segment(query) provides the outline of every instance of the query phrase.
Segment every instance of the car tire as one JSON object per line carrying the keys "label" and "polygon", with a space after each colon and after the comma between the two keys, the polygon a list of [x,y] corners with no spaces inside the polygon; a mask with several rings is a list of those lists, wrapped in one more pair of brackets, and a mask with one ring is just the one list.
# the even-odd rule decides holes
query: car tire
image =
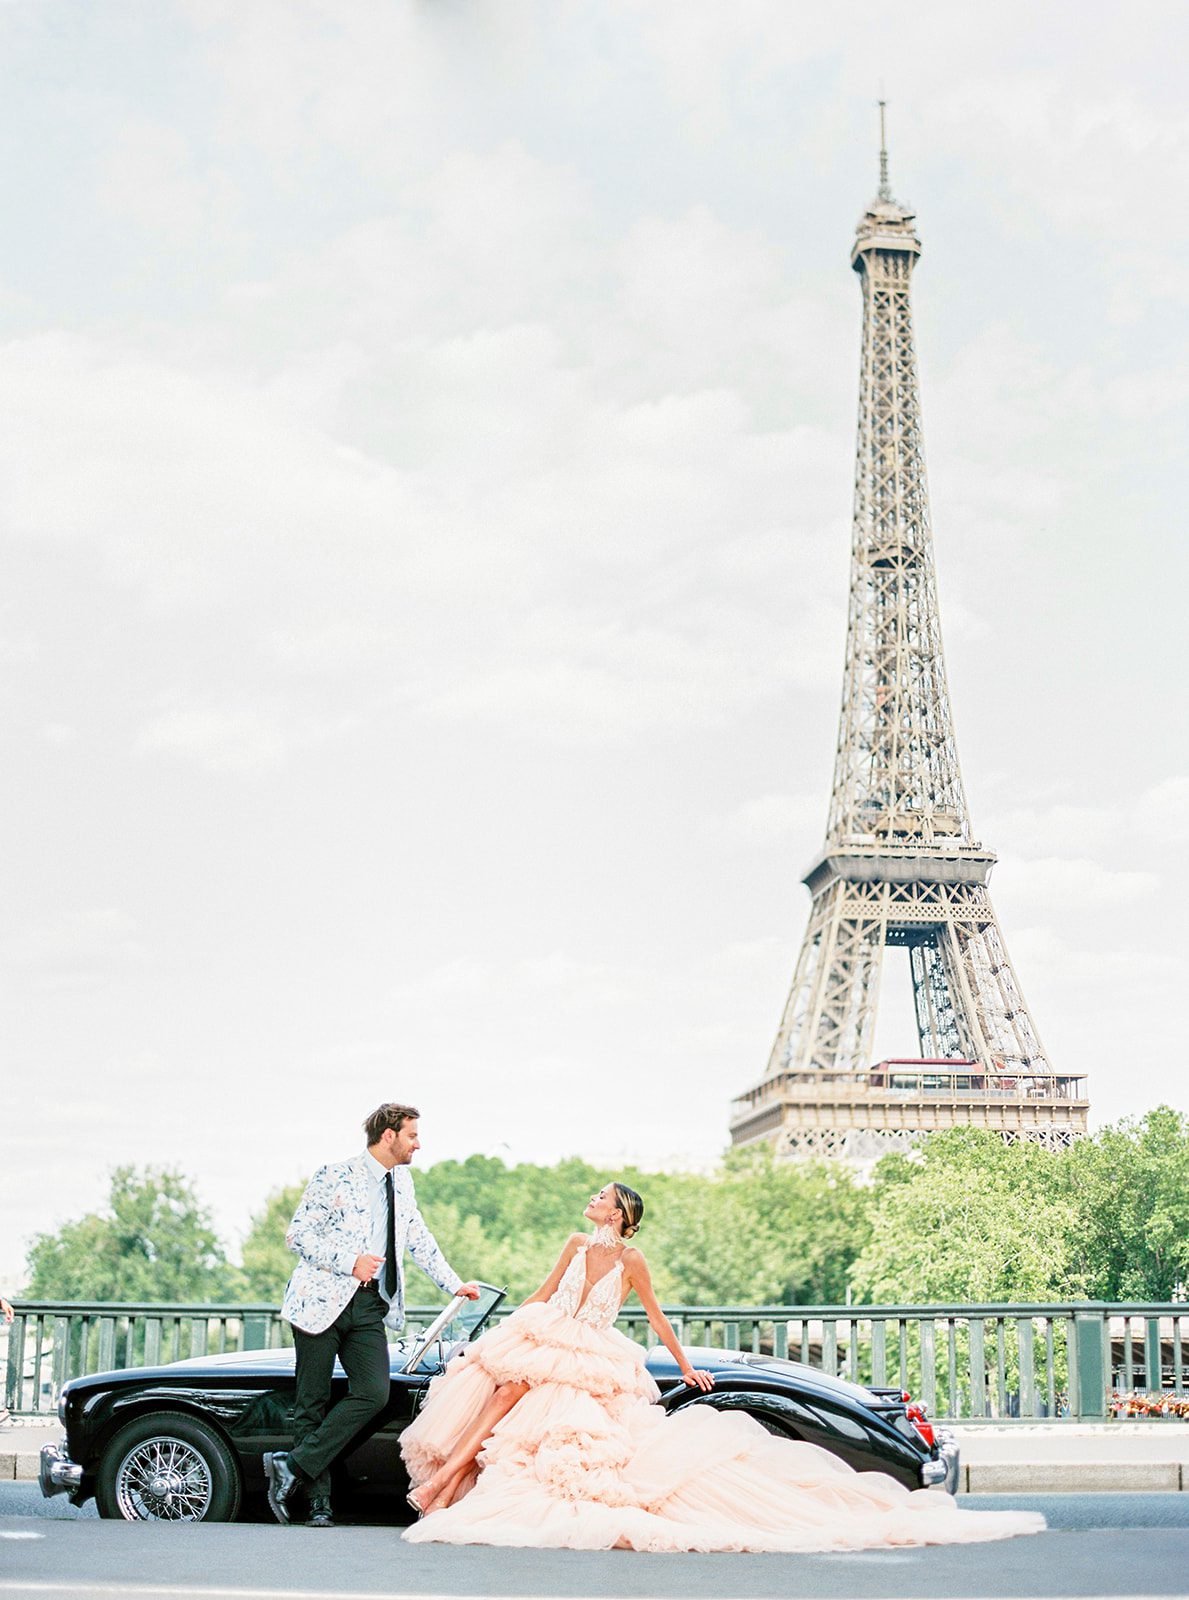
{"label": "car tire", "polygon": [[118,1430],[105,1447],[96,1475],[96,1499],[100,1517],[133,1521],[145,1520],[170,1522],[233,1521],[239,1509],[242,1486],[237,1460],[221,1436],[202,1420],[184,1413],[156,1411],[137,1417]]}

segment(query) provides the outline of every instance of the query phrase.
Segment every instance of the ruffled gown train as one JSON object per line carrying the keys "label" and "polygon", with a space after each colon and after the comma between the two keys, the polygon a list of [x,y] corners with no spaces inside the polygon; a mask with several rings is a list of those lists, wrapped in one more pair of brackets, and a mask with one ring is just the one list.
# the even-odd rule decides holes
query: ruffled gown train
{"label": "ruffled gown train", "polygon": [[1043,1530],[1045,1519],[1031,1512],[966,1512],[939,1489],[911,1491],[883,1473],[856,1471],[819,1446],[775,1437],[747,1414],[697,1405],[668,1414],[656,1403],[660,1393],[645,1365],[645,1351],[613,1326],[622,1298],[620,1262],[587,1290],[585,1245],[578,1249],[550,1302],[526,1304],[455,1357],[432,1383],[423,1409],[402,1436],[401,1447],[412,1484],[422,1484],[441,1465],[502,1383],[526,1382],[530,1389],[494,1427],[464,1493],[449,1506],[426,1516],[403,1532],[409,1541],[669,1552],[700,1551],[817,1552],[992,1540]]}

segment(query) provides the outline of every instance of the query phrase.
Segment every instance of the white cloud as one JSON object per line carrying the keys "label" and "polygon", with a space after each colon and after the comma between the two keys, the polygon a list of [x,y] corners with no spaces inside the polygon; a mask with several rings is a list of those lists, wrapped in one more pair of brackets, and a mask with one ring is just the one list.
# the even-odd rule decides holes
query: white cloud
{"label": "white cloud", "polygon": [[148,949],[134,917],[114,906],[64,911],[17,928],[0,943],[0,965],[24,980],[51,990],[101,984],[114,973],[142,965],[148,958]]}
{"label": "white cloud", "polygon": [[255,775],[282,765],[292,743],[276,717],[248,709],[228,711],[197,707],[177,707],[157,713],[144,724],[137,738],[137,748],[143,753],[164,753],[188,760],[215,772],[224,771]]}
{"label": "white cloud", "polygon": [[1089,858],[1048,857],[1035,860],[1013,860],[1006,870],[1011,874],[1015,899],[1034,907],[1034,914],[1047,913],[1069,918],[1085,908],[1105,908],[1122,906],[1149,899],[1158,893],[1160,878],[1150,871],[1112,870]]}
{"label": "white cloud", "polygon": [[513,660],[495,660],[425,702],[424,715],[505,720],[524,730],[563,740],[630,740],[646,729],[712,726],[778,692],[781,687],[817,669],[817,660],[789,658],[785,631],[761,614],[710,603],[675,610],[667,625],[591,620],[578,611],[544,611],[527,615],[520,638],[507,641]]}
{"label": "white cloud", "polygon": [[1066,801],[1041,800],[1031,805],[1018,805],[990,814],[988,835],[993,834],[1004,854],[1009,850],[1027,855],[1102,856],[1123,853],[1133,857],[1135,843],[1162,831],[1164,852],[1178,850],[1183,833],[1183,824],[1189,813],[1189,777],[1175,774],[1109,803],[1095,805],[1073,804]]}
{"label": "white cloud", "polygon": [[1189,775],[1174,775],[1155,784],[1140,796],[1135,809],[1135,820],[1140,826],[1155,831],[1167,847],[1172,841],[1183,842],[1189,833]]}
{"label": "white cloud", "polygon": [[231,185],[217,174],[201,174],[194,169],[190,143],[177,128],[158,121],[138,118],[123,125],[111,146],[98,155],[95,185],[95,199],[119,218],[159,237],[165,248],[202,247],[201,233],[217,233],[227,224],[217,213],[231,201]]}
{"label": "white cloud", "polygon": [[750,798],[737,808],[727,820],[727,834],[731,839],[744,844],[767,845],[775,841],[802,841],[824,835],[828,798],[821,795],[773,793]]}

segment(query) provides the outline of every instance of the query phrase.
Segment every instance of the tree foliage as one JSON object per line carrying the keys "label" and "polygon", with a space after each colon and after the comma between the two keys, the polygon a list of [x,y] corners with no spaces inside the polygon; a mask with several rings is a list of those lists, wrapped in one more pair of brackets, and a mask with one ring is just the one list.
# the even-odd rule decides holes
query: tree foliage
{"label": "tree foliage", "polygon": [[1027,1301],[1069,1297],[1082,1291],[1071,1243],[1078,1224],[1077,1210],[1058,1175],[1061,1158],[1032,1144],[1005,1145],[993,1132],[958,1129],[936,1135],[911,1157],[897,1157],[880,1164],[873,1188],[867,1241],[849,1276],[856,1300],[867,1303]]}
{"label": "tree foliage", "polygon": [[1138,1119],[1107,1127],[1065,1151],[1053,1153],[1028,1143],[1005,1145],[992,1133],[969,1129],[936,1135],[910,1157],[888,1158],[877,1169],[869,1215],[869,1237],[850,1275],[856,1298],[869,1301],[1032,1301],[1049,1299],[1168,1300],[1184,1292],[1189,1280],[1189,1119],[1165,1105]]}
{"label": "tree foliage", "polygon": [[208,1209],[201,1204],[190,1181],[178,1172],[165,1168],[122,1166],[112,1171],[107,1210],[88,1214],[34,1240],[29,1252],[29,1298],[64,1300],[143,1302],[207,1302],[239,1297],[245,1289],[241,1277],[229,1263]]}
{"label": "tree foliage", "polygon": [[[533,1292],[545,1280],[570,1232],[586,1227],[581,1213],[589,1198],[611,1177],[622,1179],[643,1194],[647,1211],[637,1243],[649,1261],[658,1296],[672,1302],[712,1304],[756,1302],[826,1302],[844,1295],[847,1271],[862,1239],[867,1195],[844,1170],[824,1164],[802,1167],[779,1163],[765,1150],[733,1152],[715,1175],[643,1172],[632,1167],[610,1174],[574,1158],[550,1166],[512,1165],[484,1156],[438,1163],[416,1174],[418,1202],[444,1253],[460,1273],[506,1286],[514,1302]],[[243,1250],[243,1269],[253,1297],[277,1300],[294,1261],[284,1245],[284,1231],[300,1197],[299,1186],[275,1192],[252,1222]],[[409,1300],[424,1303],[435,1299],[433,1287],[410,1267]]]}
{"label": "tree foliage", "polygon": [[[438,1163],[416,1174],[418,1203],[449,1259],[459,1272],[507,1286],[513,1303],[535,1290],[548,1274],[569,1232],[582,1228],[587,1198],[612,1177],[621,1178],[643,1194],[647,1208],[639,1238],[661,1301],[690,1304],[835,1304],[852,1295],[868,1303],[1029,1301],[1079,1298],[1169,1300],[1189,1284],[1189,1118],[1165,1106],[1054,1154],[1031,1144],[1004,1145],[994,1134],[968,1129],[936,1135],[913,1154],[886,1157],[867,1186],[833,1163],[780,1163],[767,1147],[731,1151],[713,1174],[606,1172],[578,1159],[512,1166],[487,1156]],[[300,1184],[272,1192],[250,1222],[240,1268],[232,1266],[190,1181],[172,1170],[123,1167],[113,1173],[108,1207],[36,1238],[29,1255],[31,1297],[59,1299],[177,1301],[241,1299],[278,1303],[293,1266],[283,1235],[302,1193]],[[410,1267],[409,1299],[427,1304],[436,1291]]]}
{"label": "tree foliage", "polygon": [[824,1162],[797,1164],[778,1161],[768,1146],[732,1151],[714,1178],[687,1178],[663,1209],[647,1252],[667,1298],[682,1303],[719,1304],[825,1304],[844,1297],[848,1269],[864,1237],[868,1195],[845,1168]]}
{"label": "tree foliage", "polygon": [[1189,1117],[1162,1105],[1138,1120],[1126,1120],[1077,1145],[1066,1159],[1067,1181],[1079,1209],[1080,1225],[1071,1246],[1089,1297],[1107,1300],[1166,1301],[1189,1288]]}
{"label": "tree foliage", "polygon": [[665,1301],[699,1304],[821,1302],[844,1293],[847,1271],[862,1237],[866,1195],[844,1170],[822,1164],[799,1166],[776,1162],[767,1149],[732,1152],[715,1175],[646,1172],[630,1168],[611,1174],[574,1159],[550,1166],[511,1166],[482,1157],[436,1164],[417,1178],[419,1203],[455,1268],[507,1284],[514,1300],[534,1291],[546,1277],[569,1233],[586,1226],[581,1213],[589,1197],[611,1178],[623,1179],[645,1199],[644,1224],[635,1242],[648,1259],[657,1293]]}
{"label": "tree foliage", "polygon": [[266,1198],[263,1208],[252,1217],[242,1250],[242,1265],[247,1294],[252,1301],[279,1303],[296,1261],[285,1242],[286,1231],[302,1196],[304,1185],[294,1184],[272,1191]]}

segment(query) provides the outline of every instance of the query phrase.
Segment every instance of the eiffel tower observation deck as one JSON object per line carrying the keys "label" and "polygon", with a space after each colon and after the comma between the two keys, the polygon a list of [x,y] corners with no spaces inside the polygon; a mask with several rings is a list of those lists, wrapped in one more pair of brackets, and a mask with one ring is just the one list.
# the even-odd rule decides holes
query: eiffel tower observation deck
{"label": "eiffel tower observation deck", "polygon": [[[879,192],[859,221],[850,259],[862,288],[863,329],[852,551],[844,687],[825,846],[805,877],[813,903],[784,1013],[763,1079],[732,1103],[731,1134],[735,1145],[766,1139],[788,1156],[834,1155],[864,1167],[887,1149],[945,1127],[978,1126],[1059,1149],[1086,1132],[1085,1077],[1057,1072],[1048,1059],[1007,953],[987,884],[996,856],[974,836],[959,764],[942,645],[925,466],[910,283],[921,248],[912,211],[891,197],[885,141],[881,141]],[[908,950],[919,1055],[872,1061],[884,953],[889,945]]]}

